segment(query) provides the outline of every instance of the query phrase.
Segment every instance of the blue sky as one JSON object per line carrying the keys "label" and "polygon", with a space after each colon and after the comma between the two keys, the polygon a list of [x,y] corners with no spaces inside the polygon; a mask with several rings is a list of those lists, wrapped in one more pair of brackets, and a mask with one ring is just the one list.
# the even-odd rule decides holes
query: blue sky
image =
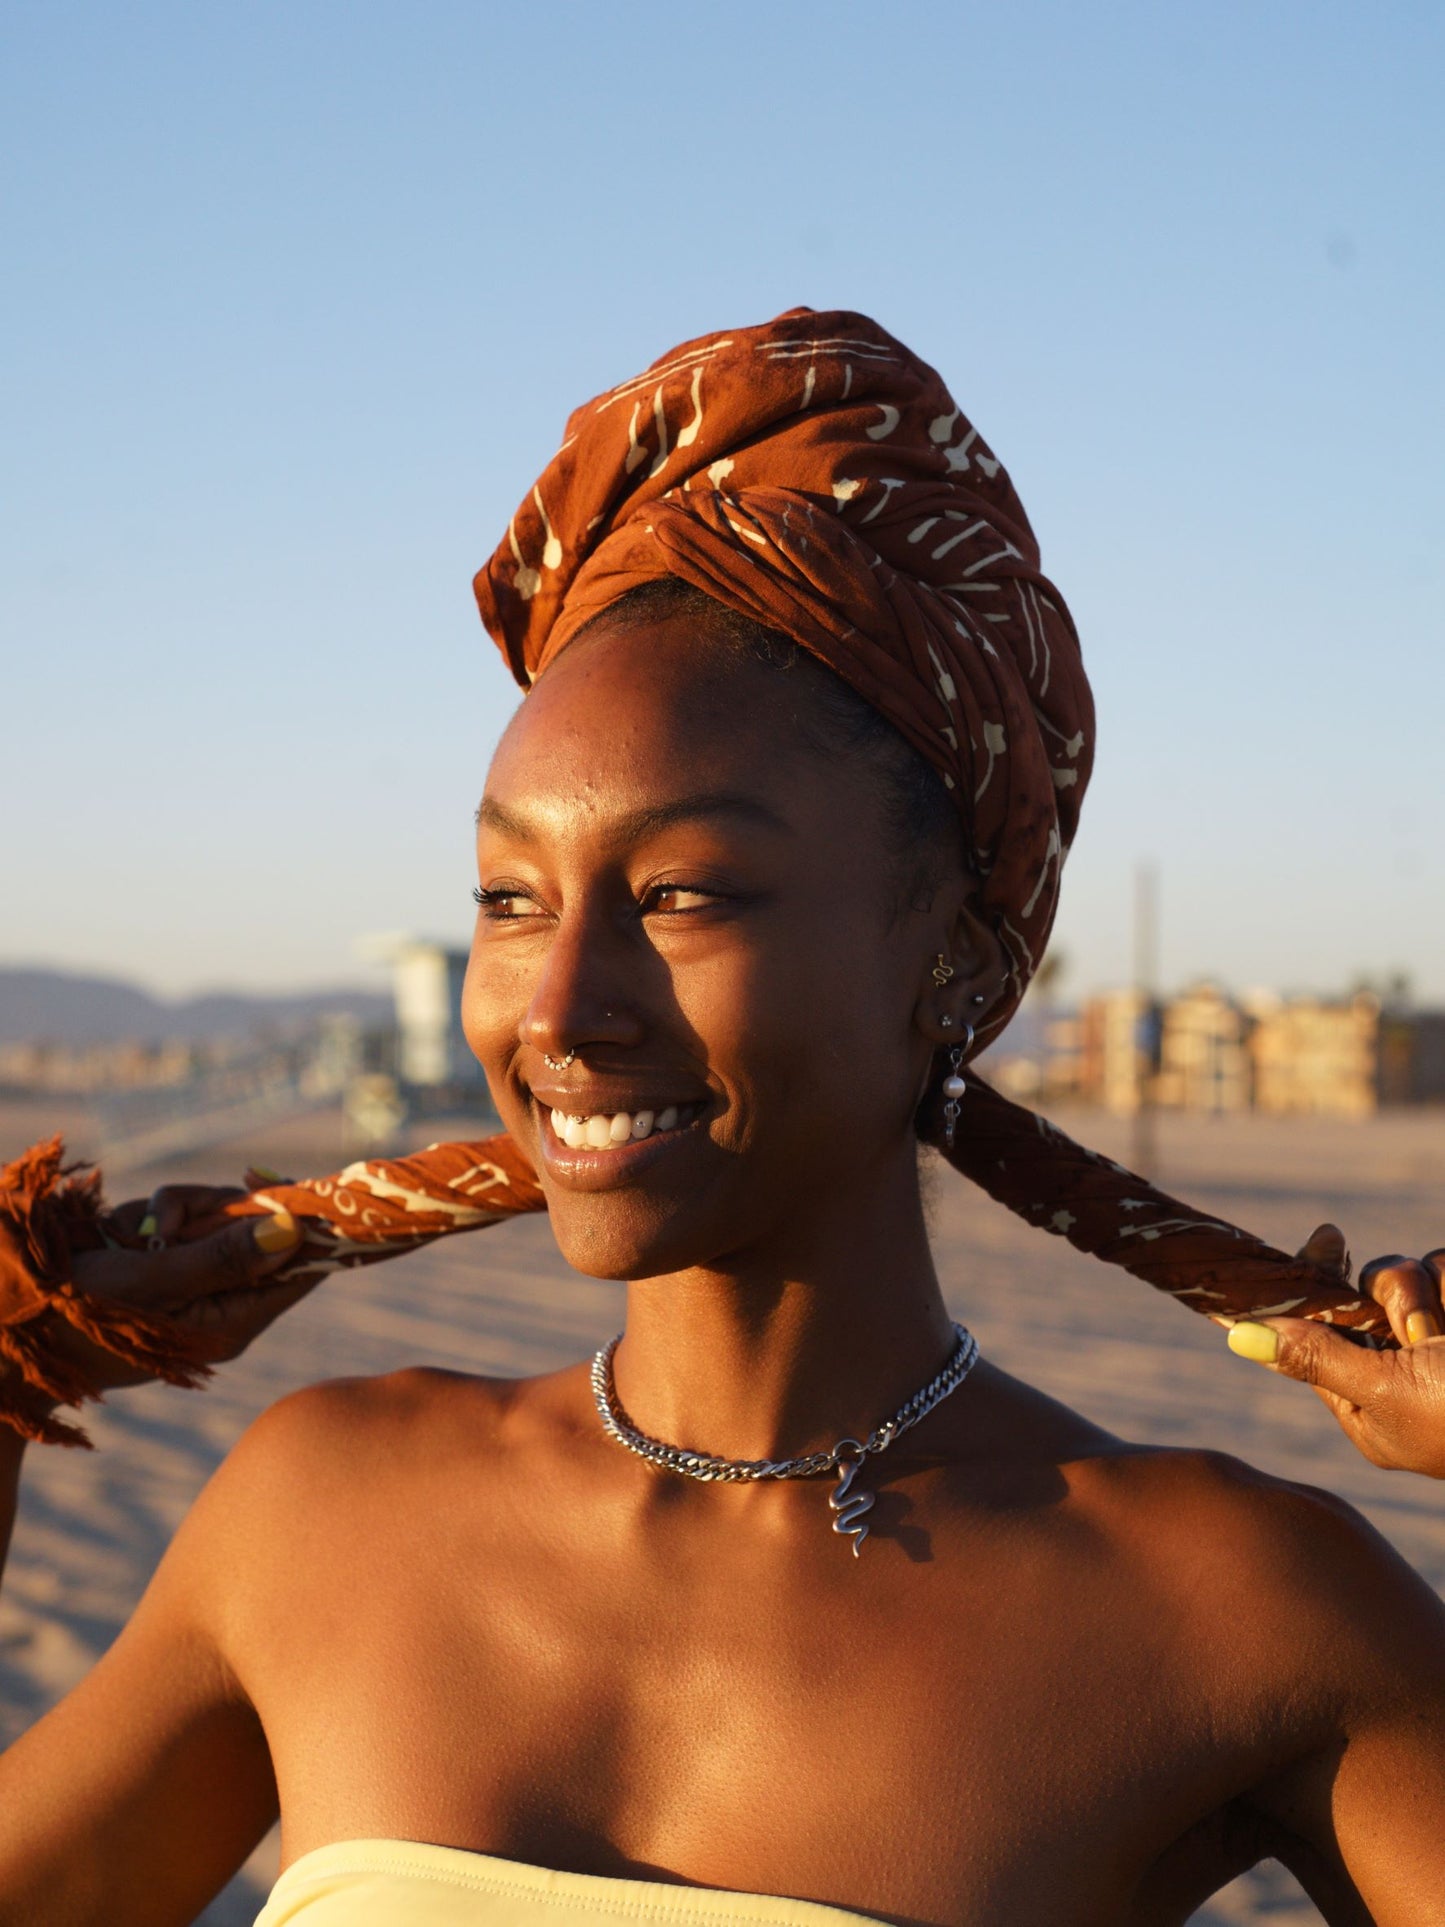
{"label": "blue sky", "polygon": [[44,962],[129,975],[166,990],[359,980],[356,937],[390,928],[462,936],[470,926],[470,813],[514,694],[476,618],[468,585],[576,404],[689,335],[805,304],[867,310],[935,364],[1009,466],[1082,633],[1100,710],[1099,762],[1058,925],[1074,991],[1127,974],[1129,878],[1141,857],[1162,868],[1164,976],[1326,988],[1397,967],[1445,1002],[1445,856],[1441,855],[1442,405],[1445,14],[1435,5],[854,5],[611,6],[57,4],[6,13],[0,95],[7,298],[0,310],[6,486],[0,607],[7,643],[2,962]]}

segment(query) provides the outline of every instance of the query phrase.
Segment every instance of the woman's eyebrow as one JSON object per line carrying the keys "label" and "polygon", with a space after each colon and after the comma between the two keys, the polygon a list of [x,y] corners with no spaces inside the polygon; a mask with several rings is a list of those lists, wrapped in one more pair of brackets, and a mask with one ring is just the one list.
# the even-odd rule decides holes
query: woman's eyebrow
{"label": "woman's eyebrow", "polygon": [[[788,833],[790,824],[759,799],[743,794],[707,791],[626,813],[613,824],[614,833],[630,840],[644,839],[681,823],[719,817],[732,817],[775,832]],[[541,831],[524,813],[509,808],[492,797],[484,796],[476,814],[478,824],[491,828],[516,842],[536,841]]]}

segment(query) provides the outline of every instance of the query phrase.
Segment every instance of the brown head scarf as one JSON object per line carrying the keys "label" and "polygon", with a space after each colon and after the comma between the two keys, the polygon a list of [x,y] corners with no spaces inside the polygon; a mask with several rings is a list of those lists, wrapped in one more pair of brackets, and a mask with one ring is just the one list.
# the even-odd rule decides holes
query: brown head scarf
{"label": "brown head scarf", "polygon": [[[975,856],[982,905],[1009,960],[1009,982],[978,1028],[985,1042],[1009,1020],[1045,948],[1093,754],[1093,709],[1075,632],[1061,598],[1041,572],[1032,530],[1005,471],[932,370],[865,316],[795,309],[768,324],[692,340],[572,414],[563,442],[474,584],[483,619],[525,688],[598,613],[642,583],[674,576],[811,652],[880,711],[945,780]],[[1338,1323],[1370,1343],[1391,1343],[1386,1316],[1339,1275],[1290,1257],[1163,1194],[972,1078],[952,1163],[1020,1215],[1220,1319],[1288,1311]],[[474,1145],[441,1145],[407,1160],[367,1160],[332,1178],[260,1191],[234,1210],[292,1209],[307,1237],[289,1272],[320,1275],[544,1205],[534,1174],[505,1135]],[[87,1319],[89,1301],[67,1284],[67,1254],[104,1234],[94,1192],[34,1185],[35,1163],[26,1166],[25,1238],[0,1236],[0,1342],[38,1394],[74,1400],[75,1381],[46,1360],[45,1318]],[[133,1333],[97,1313],[87,1330],[102,1343],[184,1382],[196,1371],[195,1341],[165,1350],[163,1320],[139,1320]],[[0,1416],[36,1437],[79,1436],[12,1403]],[[18,1165],[0,1183],[0,1232],[16,1215]],[[17,1312],[27,1325],[25,1344],[3,1342]],[[41,1161],[58,1175],[58,1150]]]}
{"label": "brown head scarf", "polygon": [[1009,477],[931,369],[864,316],[795,310],[766,325],[687,342],[639,376],[576,410],[557,454],[526,499],[475,586],[482,617],[522,684],[528,687],[587,622],[634,586],[671,575],[809,650],[880,711],[940,774],[958,805],[979,871],[982,902],[1012,964],[1009,990],[978,1027],[985,1038],[1009,1020],[1047,940],[1092,758],[1093,707],[1074,629],[1060,597],[1040,571],[1037,544]]}

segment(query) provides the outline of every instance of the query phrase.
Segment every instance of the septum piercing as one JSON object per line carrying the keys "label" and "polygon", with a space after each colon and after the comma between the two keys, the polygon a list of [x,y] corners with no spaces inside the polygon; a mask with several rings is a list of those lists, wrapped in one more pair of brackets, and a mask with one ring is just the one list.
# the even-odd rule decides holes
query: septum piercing
{"label": "septum piercing", "polygon": [[565,1057],[558,1059],[547,1053],[543,1053],[544,1061],[548,1067],[556,1071],[562,1071],[569,1067],[576,1057],[576,1052],[575,1048],[568,1051]]}

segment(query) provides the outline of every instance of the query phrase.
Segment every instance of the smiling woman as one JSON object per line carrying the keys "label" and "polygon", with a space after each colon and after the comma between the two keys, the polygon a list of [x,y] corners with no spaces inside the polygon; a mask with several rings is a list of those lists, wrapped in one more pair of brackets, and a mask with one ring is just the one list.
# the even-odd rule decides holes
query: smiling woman
{"label": "smiling woman", "polygon": [[[1171,1923],[1265,1852],[1293,1866],[1332,1921],[1418,1924],[1445,1904],[1445,1611],[1347,1508],[1215,1456],[1131,1447],[992,1367],[946,1312],[920,1203],[919,1136],[1018,1208],[1223,1318],[1278,1300],[1378,1333],[1385,1316],[1329,1265],[1287,1259],[1088,1155],[962,1073],[972,1044],[1005,1024],[1045,943],[1088,769],[1091,712],[1075,638],[1004,472],[930,371],[863,317],[805,312],[690,345],[583,410],[477,586],[484,613],[529,692],[494,756],[478,818],[478,914],[463,1017],[507,1134],[234,1199],[213,1192],[161,1199],[148,1257],[86,1247],[140,1241],[139,1206],[107,1218],[38,1158],[10,1207],[12,1423],[44,1435],[62,1366],[73,1394],[140,1368],[193,1369],[200,1270],[208,1251],[292,1297],[331,1270],[542,1205],[571,1264],[628,1283],[626,1331],[588,1366],[508,1383],[426,1372],[312,1388],[280,1404],[244,1437],[181,1530],[132,1624],[90,1678],[0,1765],[0,1920],[184,1922],[280,1808],[286,1869],[261,1920],[347,1927],[393,1919],[526,1927],[573,1917],[818,1923],[856,1916],[973,1927]],[[272,1214],[269,1257],[242,1223],[202,1240],[226,1212]],[[106,1322],[122,1263],[150,1295]]]}
{"label": "smiling woman", "polygon": [[[906,914],[897,913],[898,860],[876,764],[820,738],[822,667],[779,671],[738,641],[704,596],[624,603],[593,622],[538,684],[498,747],[480,816],[481,909],[463,1006],[464,1022],[512,1137],[541,1172],[559,1242],[572,1263],[599,1275],[637,1280],[747,1244],[797,1217],[799,1190],[877,1184],[878,1147],[862,1118],[887,1119],[888,1142],[906,1145],[943,1031],[912,1022],[920,978],[941,950],[956,958],[952,1006],[999,991],[1004,963],[970,908],[972,886],[952,823],[948,883],[926,889],[917,849],[905,859],[920,875]],[[637,1114],[652,1118],[650,1133],[633,1139]]]}

